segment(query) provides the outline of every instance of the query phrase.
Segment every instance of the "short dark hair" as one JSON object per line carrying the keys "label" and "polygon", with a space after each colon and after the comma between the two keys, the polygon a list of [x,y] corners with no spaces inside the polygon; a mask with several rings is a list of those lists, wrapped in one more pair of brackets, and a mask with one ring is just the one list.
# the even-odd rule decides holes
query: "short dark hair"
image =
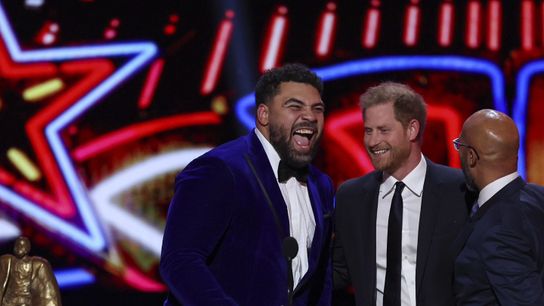
{"label": "short dark hair", "polygon": [[360,97],[360,105],[364,116],[366,109],[373,106],[392,102],[394,107],[395,118],[406,128],[412,119],[418,120],[420,125],[420,131],[417,137],[420,142],[426,125],[426,119],[427,115],[426,104],[421,96],[408,86],[403,84],[392,82],[385,82],[370,88]]}
{"label": "short dark hair", "polygon": [[319,77],[305,66],[297,63],[293,63],[291,64],[286,64],[282,66],[265,71],[258,81],[255,88],[255,100],[257,105],[262,104],[268,104],[277,94],[280,84],[286,82],[295,82],[308,84],[316,88],[321,96],[323,92],[323,83],[320,77]]}

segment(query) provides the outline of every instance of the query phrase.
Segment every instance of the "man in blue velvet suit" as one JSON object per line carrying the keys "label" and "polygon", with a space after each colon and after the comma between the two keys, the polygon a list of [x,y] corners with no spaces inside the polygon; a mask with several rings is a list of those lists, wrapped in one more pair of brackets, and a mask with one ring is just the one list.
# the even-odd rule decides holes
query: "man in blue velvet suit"
{"label": "man in blue velvet suit", "polygon": [[421,155],[421,145],[426,119],[426,106],[421,96],[407,86],[397,83],[387,82],[368,89],[360,98],[364,122],[364,143],[376,171],[359,178],[349,180],[340,186],[336,195],[334,257],[334,284],[337,289],[351,284],[354,289],[356,305],[365,306],[386,305],[437,306],[454,304],[453,285],[453,265],[448,251],[468,215],[468,209],[465,203],[465,185],[461,171],[436,164]]}
{"label": "man in blue velvet suit", "polygon": [[544,188],[525,182],[517,172],[519,137],[516,125],[508,116],[498,111],[486,109],[472,114],[465,122],[460,137],[453,142],[459,152],[468,187],[479,191],[478,198],[473,207],[473,213],[460,235],[453,251],[457,255],[455,261],[455,289],[457,305],[544,305]]}
{"label": "man in blue velvet suit", "polygon": [[[330,305],[332,280],[330,256],[334,188],[330,179],[310,164],[317,151],[323,128],[325,106],[321,97],[323,82],[312,72],[300,64],[291,64],[265,72],[256,85],[256,128],[247,135],[220,146],[194,160],[176,178],[175,193],[168,212],[159,271],[171,291],[164,305],[289,305]],[[297,247],[285,242],[288,235],[296,239]]]}

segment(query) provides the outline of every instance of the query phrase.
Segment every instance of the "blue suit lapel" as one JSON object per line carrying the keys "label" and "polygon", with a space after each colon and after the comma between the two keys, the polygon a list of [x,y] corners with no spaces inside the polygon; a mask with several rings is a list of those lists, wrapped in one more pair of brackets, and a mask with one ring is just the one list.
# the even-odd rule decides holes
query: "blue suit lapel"
{"label": "blue suit lapel", "polygon": [[434,164],[430,160],[426,159],[427,167],[422,196],[422,200],[418,233],[418,240],[416,266],[416,290],[421,287],[425,268],[428,257],[433,235],[435,230],[436,222],[440,208],[441,198],[440,189],[441,179],[439,175],[437,175]]}
{"label": "blue suit lapel", "polygon": [[[287,208],[279,187],[273,170],[262,145],[253,130],[247,137],[249,148],[249,156],[271,200],[275,210],[281,222],[283,231],[282,235],[289,235],[289,224]],[[255,203],[258,205],[262,205],[263,209],[270,210],[267,203],[263,201],[262,203]],[[280,236],[280,232],[278,235],[281,243],[286,236]]]}

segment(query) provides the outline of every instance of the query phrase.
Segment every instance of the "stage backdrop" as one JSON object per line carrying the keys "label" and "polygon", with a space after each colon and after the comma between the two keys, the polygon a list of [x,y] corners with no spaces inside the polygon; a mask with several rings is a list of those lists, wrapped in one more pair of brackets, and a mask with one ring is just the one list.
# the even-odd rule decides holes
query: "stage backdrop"
{"label": "stage backdrop", "polygon": [[15,236],[26,235],[33,241],[33,253],[50,259],[60,283],[65,305],[159,305],[166,292],[157,270],[165,219],[176,174],[195,157],[220,144],[250,131],[254,124],[253,85],[264,70],[289,62],[301,62],[316,71],[325,80],[326,126],[324,139],[316,164],[333,177],[335,184],[373,170],[363,147],[362,117],[358,105],[359,95],[369,87],[388,80],[406,83],[422,94],[428,104],[429,121],[424,140],[424,153],[436,162],[459,167],[459,159],[451,144],[466,117],[478,109],[493,108],[511,115],[521,131],[520,172],[529,181],[544,185],[544,104],[544,56],[544,2],[533,0],[507,1],[492,0],[444,1],[277,1],[11,0],[0,2],[0,241],[2,253],[10,251]]}

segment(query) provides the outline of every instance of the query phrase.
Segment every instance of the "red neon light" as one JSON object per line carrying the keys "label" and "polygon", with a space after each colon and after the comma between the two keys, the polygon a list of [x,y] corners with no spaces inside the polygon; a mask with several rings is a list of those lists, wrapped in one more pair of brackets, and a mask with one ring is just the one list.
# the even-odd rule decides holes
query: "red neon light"
{"label": "red neon light", "polygon": [[439,27],[439,34],[438,41],[440,46],[446,47],[451,45],[452,41],[453,32],[454,16],[454,5],[450,2],[445,2],[440,5],[439,22],[440,26]]}
{"label": "red neon light", "polygon": [[534,48],[534,11],[535,9],[534,2],[530,0],[523,0],[521,4],[521,31],[522,45],[522,49],[529,50]]}
{"label": "red neon light", "polygon": [[205,74],[204,80],[201,89],[201,94],[206,95],[210,93],[216,86],[219,74],[220,74],[227,48],[231,37],[233,26],[232,20],[233,12],[228,10],[227,14],[227,18],[221,22],[215,41],[213,50],[209,59]]}
{"label": "red neon light", "polygon": [[334,11],[336,7],[334,3],[329,3],[327,6],[327,11],[322,14],[318,33],[318,38],[317,42],[316,51],[317,56],[324,57],[330,54],[333,39],[335,30],[336,20],[336,15]]}
{"label": "red neon light", "polygon": [[221,117],[213,112],[204,112],[200,113],[184,114],[154,120],[132,125],[94,139],[72,151],[73,159],[79,162],[84,161],[94,156],[98,155],[115,147],[149,136],[165,131],[189,126],[202,125],[217,124],[221,123]]}
{"label": "red neon light", "polygon": [[[114,67],[111,62],[104,60],[88,60],[90,61],[69,62],[62,64],[60,68],[61,73],[69,75],[83,75],[84,77],[62,94],[26,123],[26,130],[43,173],[47,179],[56,198],[53,206],[48,208],[66,217],[71,217],[75,213],[70,194],[63,179],[54,157],[51,153],[47,141],[43,132],[47,123],[64,111],[75,101],[83,96],[91,88],[96,86],[112,73]],[[48,201],[43,204],[47,205]]]}
{"label": "red neon light", "polygon": [[467,23],[466,42],[467,46],[471,48],[477,48],[480,44],[480,29],[481,7],[481,3],[477,1],[470,1],[468,5],[467,18]]}
{"label": "red neon light", "polygon": [[137,106],[141,109],[146,109],[150,104],[153,97],[154,93],[162,72],[164,64],[164,59],[157,59],[151,66],[144,86]]}
{"label": "red neon light", "polygon": [[260,68],[261,72],[272,68],[277,66],[278,59],[280,52],[283,48],[286,26],[287,28],[287,19],[285,15],[287,12],[287,8],[283,6],[278,8],[278,12],[273,16],[271,24],[268,33],[266,46],[264,50],[264,56]]}
{"label": "red neon light", "polygon": [[375,47],[378,39],[381,15],[379,8],[371,8],[366,12],[366,17],[362,40],[362,45],[366,48],[371,48]]}
{"label": "red neon light", "polygon": [[409,5],[407,8],[406,13],[404,29],[405,29],[404,34],[404,43],[408,46],[413,46],[417,43],[418,37],[419,28],[420,10],[418,6],[414,5]]}
{"label": "red neon light", "polygon": [[487,35],[488,33],[487,45],[490,50],[495,51],[499,50],[500,46],[501,29],[502,21],[502,11],[501,2],[498,0],[491,0],[488,4],[488,24]]}
{"label": "red neon light", "polygon": [[57,69],[55,65],[50,64],[46,63],[42,64],[22,65],[16,65],[11,62],[10,57],[7,52],[3,43],[4,42],[0,42],[0,73],[3,77],[10,78],[18,79],[28,77],[51,77],[57,74]]}

